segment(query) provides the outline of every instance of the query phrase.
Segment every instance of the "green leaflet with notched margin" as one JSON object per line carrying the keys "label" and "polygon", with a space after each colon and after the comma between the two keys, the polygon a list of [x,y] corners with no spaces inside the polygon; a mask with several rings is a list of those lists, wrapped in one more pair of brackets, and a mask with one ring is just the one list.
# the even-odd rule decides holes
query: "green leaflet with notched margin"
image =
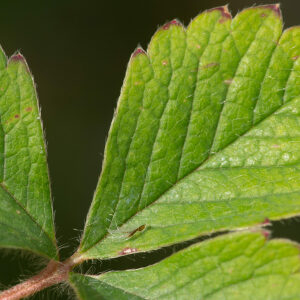
{"label": "green leaflet with notched margin", "polygon": [[46,153],[36,93],[32,77],[24,58],[19,54],[13,55],[8,61],[2,49],[0,49],[0,247],[25,249],[49,258],[57,258],[57,252],[53,220]]}
{"label": "green leaflet with notched margin", "polygon": [[96,276],[87,276],[74,273],[70,275],[70,283],[74,288],[79,299],[84,300],[109,299],[190,299],[221,300],[228,299],[232,300],[299,299],[300,291],[300,253],[299,246],[286,240],[275,239],[270,241],[266,241],[265,232],[241,232],[228,234],[196,244],[177,253],[153,265],[141,269],[124,271],[110,272]]}
{"label": "green leaflet with notched margin", "polygon": [[[153,37],[146,53],[138,48],[131,57],[115,115],[108,137],[102,171],[89,214],[78,255],[87,258],[107,258],[134,252],[150,250],[221,230],[231,230],[257,225],[265,221],[291,217],[300,213],[300,61],[300,27],[295,27],[282,31],[281,13],[278,5],[268,5],[246,9],[232,20],[226,6],[206,11],[194,18],[186,29],[177,21],[173,21],[160,28]],[[129,233],[144,224],[145,230],[128,237]]]}

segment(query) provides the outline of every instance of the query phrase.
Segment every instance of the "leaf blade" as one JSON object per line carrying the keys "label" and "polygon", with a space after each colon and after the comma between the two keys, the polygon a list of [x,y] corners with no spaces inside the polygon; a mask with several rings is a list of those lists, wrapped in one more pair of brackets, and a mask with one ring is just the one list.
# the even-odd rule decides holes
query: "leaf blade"
{"label": "leaf blade", "polygon": [[256,299],[292,299],[299,296],[300,267],[299,246],[285,240],[276,240],[267,241],[263,232],[238,232],[240,233],[227,234],[189,247],[151,266],[135,270],[110,272],[96,276],[87,276],[76,274],[70,275],[70,280],[74,286],[81,285],[81,290],[89,291],[89,289],[93,289],[95,297],[86,298],[81,295],[83,299],[97,299],[104,289],[108,295],[109,291],[108,285],[120,290],[120,294],[132,293],[145,299],[188,299],[192,298],[207,299],[252,299],[254,293]]}
{"label": "leaf blade", "polygon": [[4,58],[1,70],[1,101],[0,105],[1,125],[1,185],[2,193],[0,213],[1,217],[1,236],[0,243],[1,247],[26,249],[50,258],[57,258],[57,252],[53,220],[52,208],[48,173],[45,148],[36,95],[33,81],[25,60],[21,54],[13,55],[7,63],[4,53],[2,53]]}
{"label": "leaf blade", "polygon": [[[126,131],[115,125],[118,119],[129,120],[118,110],[112,128],[130,144],[123,163],[122,176],[104,178],[108,160],[120,161],[122,157],[105,157],[103,171],[90,211],[79,252],[84,258],[111,257],[122,254],[124,249],[128,248],[145,251],[189,239],[202,234],[260,224],[267,218],[276,219],[300,214],[299,197],[299,184],[297,177],[298,146],[296,133],[298,127],[297,112],[300,83],[297,74],[300,49],[299,28],[293,28],[281,34],[282,22],[277,4],[246,9],[232,20],[225,7],[204,12],[194,19],[185,33],[177,20],[165,25],[154,35],[148,48],[149,57],[142,53],[138,56],[148,62],[147,69],[152,78],[149,82],[163,82],[156,91],[152,85],[144,84],[143,101],[148,104],[138,116],[137,127],[132,136],[126,136]],[[112,192],[106,200],[104,181],[118,185],[116,178],[122,178],[119,182],[120,192],[115,199]],[[276,181],[277,167],[286,167],[285,174],[291,171],[294,186],[290,190],[287,178],[280,177],[281,181]],[[147,229],[131,239],[124,239],[124,232],[131,232],[145,223]],[[279,204],[283,197],[276,190],[272,199],[272,186],[290,193],[284,207]],[[262,195],[254,196],[259,183],[258,177],[266,185],[261,188],[270,191]],[[284,143],[281,118],[287,118],[289,126],[285,128],[285,139],[291,139]],[[240,174],[233,171],[231,175],[237,177],[236,182],[225,179],[233,168],[240,168]],[[144,116],[158,107],[160,111],[154,114],[155,123]],[[246,182],[250,190],[245,194],[235,186]],[[273,141],[267,136],[270,125],[277,132]],[[265,136],[258,142],[259,152],[250,142],[258,138]],[[107,144],[106,155],[111,155],[112,147],[110,138]],[[126,104],[122,91],[118,107]],[[193,101],[184,107],[188,94],[192,95]],[[268,167],[272,169],[269,182],[262,177],[268,174]],[[220,201],[211,194],[209,190],[216,191]],[[253,196],[252,206],[244,201]],[[135,55],[129,65],[129,70],[135,61]],[[104,201],[107,208],[98,209]],[[245,146],[252,147],[248,153],[244,150]],[[182,203],[175,208],[175,199]],[[283,110],[295,110],[292,114]],[[168,223],[173,230],[165,228]],[[218,173],[224,176],[218,180]],[[239,176],[245,179],[239,183]],[[125,78],[125,86],[130,85]],[[235,222],[230,219],[236,217]],[[269,158],[274,154],[274,159]]]}

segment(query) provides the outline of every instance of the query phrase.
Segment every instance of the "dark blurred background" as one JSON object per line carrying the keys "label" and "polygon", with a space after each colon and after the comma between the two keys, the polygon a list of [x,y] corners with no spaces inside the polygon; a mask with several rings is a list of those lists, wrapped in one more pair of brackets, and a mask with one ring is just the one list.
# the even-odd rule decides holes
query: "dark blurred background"
{"label": "dark blurred background", "polygon": [[[182,1],[173,0],[131,1],[80,1],[76,0],[42,1],[25,0],[21,1],[2,0],[0,4],[0,43],[8,56],[19,50],[24,55],[35,78],[38,92],[48,147],[48,157],[52,186],[57,234],[61,245],[70,245],[62,250],[62,257],[68,257],[76,247],[100,172],[105,142],[112,117],[130,55],[138,44],[145,48],[157,27],[176,17],[187,25],[191,19],[203,10],[228,3],[233,16],[243,8],[257,4],[275,3],[267,0],[262,2],[241,0],[223,1],[186,0]],[[39,269],[34,259],[0,251],[0,281],[3,286],[14,284],[21,274],[29,274]],[[296,219],[273,224],[273,236],[286,237],[300,241],[299,224]],[[282,0],[281,5],[286,28],[300,23],[299,11],[300,1],[290,0]],[[67,291],[59,293],[49,290],[35,296],[36,299],[68,299]],[[120,266],[124,268],[137,262],[125,260],[102,264],[99,269],[111,269]],[[136,257],[140,265],[145,265],[171,252],[166,250],[156,255]]]}

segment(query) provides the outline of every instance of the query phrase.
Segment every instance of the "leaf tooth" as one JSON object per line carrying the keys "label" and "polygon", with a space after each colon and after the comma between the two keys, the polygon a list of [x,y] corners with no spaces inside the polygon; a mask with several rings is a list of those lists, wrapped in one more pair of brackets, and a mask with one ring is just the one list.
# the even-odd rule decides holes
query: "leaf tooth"
{"label": "leaf tooth", "polygon": [[269,9],[273,11],[278,17],[281,17],[281,12],[280,5],[278,2],[277,4],[273,4],[261,6],[260,7],[267,9]]}
{"label": "leaf tooth", "polygon": [[270,12],[275,14],[275,16],[280,18],[281,19],[282,19],[282,15],[280,7],[280,4],[271,4],[267,5],[255,6],[248,8],[244,9],[243,11],[254,10],[261,10],[265,12],[262,12],[261,17],[263,18],[267,16],[267,11],[271,11]]}
{"label": "leaf tooth", "polygon": [[216,11],[220,11],[222,16],[222,17],[219,21],[219,23],[223,23],[227,20],[231,20],[232,18],[232,16],[228,8],[228,5],[223,5],[225,6],[222,6],[214,8],[207,10],[206,9],[206,13],[210,13]]}
{"label": "leaf tooth", "polygon": [[137,47],[134,52],[133,51],[132,58],[133,58],[139,55],[147,55],[145,51],[142,47]]}
{"label": "leaf tooth", "polygon": [[9,60],[10,61],[20,61],[25,62],[25,59],[23,55],[19,52],[17,52],[17,53],[11,56]]}
{"label": "leaf tooth", "polygon": [[183,27],[182,23],[178,20],[176,19],[173,20],[167,23],[160,28],[160,30],[167,30],[172,26],[179,26]]}
{"label": "leaf tooth", "polygon": [[19,52],[16,53],[10,57],[8,61],[8,65],[12,63],[20,63],[24,65],[26,70],[27,70],[29,74],[30,72],[27,62],[26,61],[26,60],[23,55]]}

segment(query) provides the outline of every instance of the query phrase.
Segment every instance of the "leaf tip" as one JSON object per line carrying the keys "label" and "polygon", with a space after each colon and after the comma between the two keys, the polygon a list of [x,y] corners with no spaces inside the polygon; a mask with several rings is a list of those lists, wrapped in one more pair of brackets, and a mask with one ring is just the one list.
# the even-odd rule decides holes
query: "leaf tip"
{"label": "leaf tip", "polygon": [[25,62],[25,58],[24,57],[21,53],[18,52],[10,57],[10,61],[17,61],[15,62],[20,61]]}
{"label": "leaf tip", "polygon": [[281,17],[281,13],[280,4],[277,3],[277,4],[266,5],[265,8],[272,10],[278,17]]}
{"label": "leaf tip", "polygon": [[133,52],[132,57],[133,58],[137,56],[142,54],[146,55],[146,53],[141,47],[137,47],[135,51]]}
{"label": "leaf tip", "polygon": [[262,221],[261,225],[266,226],[271,225],[271,223],[269,219],[270,218],[265,218],[263,222]]}
{"label": "leaf tip", "polygon": [[[272,11],[275,15],[275,16],[280,18],[281,20],[282,16],[280,6],[280,4],[271,4],[267,5],[264,5],[255,7],[255,6],[251,8],[254,9],[259,9],[268,10]],[[266,17],[267,15],[263,12],[261,15],[262,18]]]}
{"label": "leaf tip", "polygon": [[17,52],[17,53],[13,55],[9,58],[9,63],[8,61],[9,65],[11,63],[16,63],[20,62],[21,63],[25,66],[27,71],[29,72],[27,73],[30,73],[29,68],[25,59],[23,55],[19,52]]}
{"label": "leaf tip", "polygon": [[218,11],[221,13],[221,20],[220,18],[219,23],[223,23],[227,21],[227,20],[231,20],[232,18],[232,16],[228,8],[228,5],[224,5],[226,6],[217,7],[207,10],[207,12],[211,12]]}
{"label": "leaf tip", "polygon": [[160,28],[163,30],[167,30],[172,26],[182,26],[182,24],[176,19],[173,20],[167,23]]}

